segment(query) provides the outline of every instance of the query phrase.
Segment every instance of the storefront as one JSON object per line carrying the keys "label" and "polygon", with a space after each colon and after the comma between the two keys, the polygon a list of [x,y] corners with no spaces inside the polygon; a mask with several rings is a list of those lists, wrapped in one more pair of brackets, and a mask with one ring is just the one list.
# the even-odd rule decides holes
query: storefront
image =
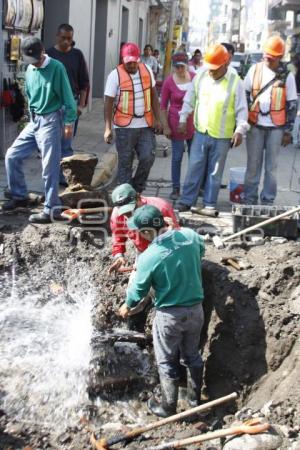
{"label": "storefront", "polygon": [[1,74],[0,72],[1,94],[0,123],[0,157],[4,157],[6,150],[13,141],[22,125],[24,113],[26,112],[26,100],[23,94],[24,78],[26,67],[22,62],[20,52],[21,40],[30,35],[40,35],[44,17],[44,9],[43,0],[3,0],[1,3],[1,15],[2,31],[0,41],[0,54]]}

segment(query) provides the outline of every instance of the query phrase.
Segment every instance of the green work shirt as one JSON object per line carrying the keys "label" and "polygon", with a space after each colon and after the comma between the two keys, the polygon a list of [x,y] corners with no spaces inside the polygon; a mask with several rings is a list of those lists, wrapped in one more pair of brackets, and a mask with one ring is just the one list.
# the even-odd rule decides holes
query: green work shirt
{"label": "green work shirt", "polygon": [[178,230],[169,231],[156,238],[144,252],[138,258],[136,274],[132,283],[128,286],[126,304],[131,308],[135,307],[146,295],[152,286],[155,291],[155,306],[161,308],[173,306],[192,306],[202,301],[204,296],[202,284],[201,267],[201,260],[205,251],[203,239],[197,233],[190,229],[186,228],[182,228]]}
{"label": "green work shirt", "polygon": [[25,90],[28,97],[29,107],[34,113],[42,115],[51,113],[61,109],[63,106],[65,110],[64,122],[71,125],[77,118],[77,107],[70,85],[65,68],[59,61],[49,58],[49,62],[45,67],[37,68],[33,65],[29,65],[26,74]]}

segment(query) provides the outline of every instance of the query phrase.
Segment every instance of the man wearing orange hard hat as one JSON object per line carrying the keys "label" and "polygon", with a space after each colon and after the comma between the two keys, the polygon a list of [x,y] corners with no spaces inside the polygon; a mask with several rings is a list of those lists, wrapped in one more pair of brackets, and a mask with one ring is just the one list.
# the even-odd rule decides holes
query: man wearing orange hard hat
{"label": "man wearing orange hard hat", "polygon": [[191,147],[188,170],[186,176],[181,197],[176,207],[179,211],[186,211],[196,204],[199,190],[205,179],[203,201],[204,206],[202,213],[210,215],[215,211],[225,162],[230,146],[239,147],[249,127],[247,120],[248,113],[246,97],[242,82],[236,72],[229,67],[230,58],[227,50],[222,44],[215,44],[209,47],[204,57],[204,67],[200,68],[185,96],[183,106],[180,112],[180,122],[178,130],[185,134],[187,118],[194,111],[194,117],[195,133]]}
{"label": "man wearing orange hard hat", "polygon": [[277,192],[277,161],[281,145],[286,146],[290,143],[295,119],[297,112],[297,95],[296,84],[294,76],[281,61],[285,51],[285,44],[281,36],[275,35],[268,38],[264,46],[263,60],[251,67],[244,81],[249,109],[249,121],[251,128],[247,136],[247,167],[245,179],[245,204],[258,204],[258,190],[264,161],[264,179],[263,188],[260,194],[260,204],[273,205]]}

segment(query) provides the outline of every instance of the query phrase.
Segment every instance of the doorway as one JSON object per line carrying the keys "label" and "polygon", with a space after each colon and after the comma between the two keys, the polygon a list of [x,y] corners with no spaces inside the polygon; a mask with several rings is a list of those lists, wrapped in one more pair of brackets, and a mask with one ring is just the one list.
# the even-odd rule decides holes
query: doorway
{"label": "doorway", "polygon": [[108,7],[108,0],[97,0],[96,5],[96,18],[94,50],[94,60],[93,79],[93,83],[92,94],[93,98],[103,98],[104,92],[105,72],[106,50],[107,19]]}

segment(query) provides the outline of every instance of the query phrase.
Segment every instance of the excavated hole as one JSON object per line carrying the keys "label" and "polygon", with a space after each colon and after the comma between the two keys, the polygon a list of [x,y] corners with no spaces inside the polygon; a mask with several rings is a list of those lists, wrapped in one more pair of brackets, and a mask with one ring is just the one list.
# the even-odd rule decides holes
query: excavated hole
{"label": "excavated hole", "polygon": [[[110,247],[87,232],[83,241],[70,242],[66,228],[57,226],[37,229],[29,226],[20,233],[1,235],[0,239],[3,246],[0,268],[1,291],[0,296],[0,402],[0,448],[21,448],[29,444],[35,448],[89,448],[89,429],[93,428],[102,435],[112,435],[124,430],[124,426],[142,425],[152,420],[146,409],[146,401],[152,392],[157,390],[157,378],[151,342],[151,313],[146,323],[146,339],[137,332],[129,332],[114,312],[123,303],[127,282],[127,276],[109,277],[107,271],[110,261]],[[300,246],[296,244],[275,250],[252,249],[245,255],[254,267],[247,272],[235,272],[220,265],[218,251],[209,247],[203,266],[203,278],[206,297],[204,304],[206,320],[202,335],[201,346],[205,364],[205,393],[212,399],[237,391],[240,395],[238,403],[219,408],[206,417],[209,424],[219,428],[224,418],[243,406],[259,409],[272,400],[269,410],[272,420],[284,426],[289,437],[295,439],[299,431],[299,353],[297,337],[299,332],[299,276]],[[176,424],[151,433],[157,443],[166,438],[182,437],[182,427],[188,435],[195,434],[193,426]],[[140,441],[138,448],[147,447],[148,443]],[[288,391],[292,383],[294,391]]]}

